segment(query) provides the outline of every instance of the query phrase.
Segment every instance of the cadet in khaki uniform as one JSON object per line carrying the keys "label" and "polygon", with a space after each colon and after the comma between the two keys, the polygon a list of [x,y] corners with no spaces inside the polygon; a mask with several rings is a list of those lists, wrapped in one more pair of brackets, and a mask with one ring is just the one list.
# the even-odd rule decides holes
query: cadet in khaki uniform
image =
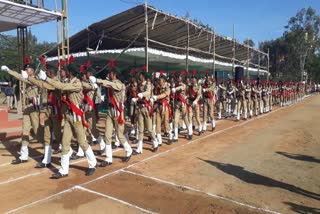
{"label": "cadet in khaki uniform", "polygon": [[176,98],[175,102],[174,115],[174,142],[178,141],[178,132],[180,116],[181,115],[183,121],[188,129],[188,140],[192,140],[193,132],[192,125],[189,121],[188,112],[191,110],[187,103],[188,98],[186,93],[187,85],[183,83],[182,78],[183,75],[186,75],[185,71],[182,71],[178,77],[178,82],[175,88],[172,88],[172,92],[175,93]]}
{"label": "cadet in khaki uniform", "polygon": [[226,110],[227,117],[230,117],[232,114],[232,112],[235,112],[233,108],[233,105],[235,90],[231,79],[229,79],[229,80],[226,92],[227,95],[226,100],[227,100],[226,103],[227,103]]}
{"label": "cadet in khaki uniform", "polygon": [[46,81],[55,88],[64,92],[66,92],[67,96],[66,99],[62,99],[68,106],[68,110],[64,114],[65,123],[63,129],[62,144],[61,167],[59,171],[50,177],[54,179],[59,179],[68,176],[69,170],[69,160],[70,156],[69,154],[71,141],[74,134],[78,143],[85,152],[86,157],[90,168],[86,171],[86,175],[88,176],[92,175],[95,171],[96,164],[97,162],[91,147],[86,141],[85,132],[85,127],[87,127],[84,117],[84,113],[81,106],[83,101],[82,85],[80,80],[76,77],[80,74],[74,64],[69,64],[68,67],[70,79],[70,83],[63,83],[59,82],[47,77],[46,73],[40,71],[39,78],[44,81]]}
{"label": "cadet in khaki uniform", "polygon": [[239,85],[238,83],[238,104],[237,119],[239,122],[240,118],[240,113],[243,109],[244,117],[245,121],[247,118],[247,108],[245,98],[245,92],[246,88],[245,85],[244,85],[242,80],[241,80]]}
{"label": "cadet in khaki uniform", "polygon": [[203,125],[203,131],[206,131],[207,129],[207,122],[208,114],[211,120],[212,130],[213,132],[215,129],[214,109],[214,101],[215,87],[214,83],[212,82],[208,73],[206,73],[205,82],[203,86],[203,92],[204,108],[203,112],[204,116]]}
{"label": "cadet in khaki uniform", "polygon": [[[137,108],[136,103],[134,103],[131,99],[130,106],[130,116],[131,126],[131,130],[130,134],[134,135],[138,131],[136,130],[137,128]],[[137,98],[138,90],[138,85],[136,77],[135,78],[136,73],[136,69],[134,69],[131,74],[131,79],[129,87],[130,98]]]}
{"label": "cadet in khaki uniform", "polygon": [[[98,88],[94,88],[92,84],[90,84],[89,80],[90,76],[93,76],[93,69],[90,67],[86,67],[82,65],[81,67],[80,65],[80,70],[82,77],[82,83],[84,99],[84,106],[85,118],[87,123],[89,127],[87,129],[87,137],[89,140],[89,142],[93,142],[93,139],[97,139],[96,140],[99,145],[100,149],[97,153],[97,155],[101,155],[104,153],[105,149],[105,143],[100,134],[97,128],[98,116],[99,118],[98,110],[96,106],[94,101],[96,97],[97,89]],[[81,148],[80,146],[79,146],[77,154],[73,154],[70,158],[74,160],[84,157],[84,152]]]}
{"label": "cadet in khaki uniform", "polygon": [[[28,149],[29,141],[29,137],[31,129],[32,128],[35,134],[36,139],[41,142],[43,138],[40,134],[39,129],[39,112],[40,98],[38,90],[38,87],[33,85],[27,80],[23,78],[21,74],[11,70],[6,66],[1,66],[1,70],[5,71],[19,80],[27,84],[24,92],[26,100],[22,100],[21,102],[25,102],[25,108],[23,111],[23,116],[22,139],[22,143],[20,151],[20,157],[12,161],[12,164],[18,164],[22,163],[27,162],[29,155]],[[27,65],[26,66],[26,71],[28,76],[33,77],[34,75],[34,70]]]}
{"label": "cadet in khaki uniform", "polygon": [[[253,114],[253,112],[251,106],[252,106],[251,103],[252,103],[251,96],[251,88],[249,80],[247,82],[246,80],[245,91],[245,96],[246,108],[245,112],[249,113],[249,117],[252,118]],[[246,119],[246,114],[245,117]]]}
{"label": "cadet in khaki uniform", "polygon": [[92,84],[98,83],[107,88],[107,94],[108,98],[106,101],[107,105],[106,122],[105,131],[106,153],[106,157],[105,161],[101,162],[100,167],[105,167],[112,164],[113,160],[112,151],[112,135],[113,129],[115,129],[115,133],[123,147],[126,152],[125,158],[123,158],[123,162],[128,162],[130,159],[132,154],[132,150],[124,135],[125,127],[124,114],[124,110],[125,94],[126,88],[124,84],[117,78],[117,72],[111,68],[113,68],[113,63],[110,62],[110,69],[108,75],[109,80],[96,79],[93,75],[89,79]]}
{"label": "cadet in khaki uniform", "polygon": [[226,112],[226,92],[227,88],[226,88],[224,83],[224,79],[222,79],[220,85],[219,83],[218,90],[219,90],[218,93],[219,97],[218,102],[218,107],[219,111],[218,114],[218,118],[220,121],[222,114],[222,108],[224,112],[225,110]]}
{"label": "cadet in khaki uniform", "polygon": [[[51,165],[52,144],[52,131],[53,131],[55,138],[57,142],[61,142],[62,137],[61,126],[62,117],[61,104],[61,94],[60,90],[55,89],[52,85],[37,79],[33,77],[28,77],[27,75],[29,81],[33,84],[40,88],[48,90],[47,104],[43,103],[44,107],[44,112],[45,116],[44,117],[44,157],[41,163],[37,163],[36,168],[42,168],[47,167]],[[57,71],[51,65],[47,65],[46,73],[48,77],[52,78],[52,80],[59,82],[59,78],[57,76]]]}
{"label": "cadet in khaki uniform", "polygon": [[164,123],[165,130],[169,132],[169,137],[168,144],[171,145],[173,140],[172,131],[169,124],[172,116],[170,105],[170,88],[168,84],[166,82],[166,78],[163,74],[159,76],[159,84],[158,88],[156,88],[155,92],[151,100],[154,104],[154,106],[157,106],[155,113],[156,119],[156,134],[159,145],[160,147],[162,142],[161,131],[162,123]]}
{"label": "cadet in khaki uniform", "polygon": [[267,108],[268,100],[268,89],[266,84],[265,81],[262,85],[262,92],[263,108],[263,113],[267,113],[268,109],[267,110],[268,106]]}
{"label": "cadet in khaki uniform", "polygon": [[[192,77],[192,84],[193,85],[189,86],[189,105],[191,105],[193,110],[195,115],[195,119],[197,123],[198,127],[199,135],[200,135],[203,133],[202,126],[200,118],[200,106],[199,102],[201,98],[202,93],[202,89],[200,85],[198,83],[196,76],[196,72],[194,69]],[[193,112],[191,111],[190,110],[189,119],[189,123],[191,123],[192,125],[192,120]]]}
{"label": "cadet in khaki uniform", "polygon": [[258,116],[258,111],[259,107],[258,102],[258,98],[257,100],[258,94],[257,87],[255,81],[252,81],[251,88],[251,106],[252,104],[251,109],[255,112],[255,116]]}
{"label": "cadet in khaki uniform", "polygon": [[133,155],[137,155],[143,153],[143,143],[144,129],[146,128],[147,131],[150,136],[153,143],[153,152],[156,152],[158,149],[158,142],[156,138],[154,130],[152,129],[152,125],[153,109],[148,100],[151,98],[151,86],[150,82],[146,81],[146,77],[148,77],[148,76],[147,72],[143,71],[139,73],[139,78],[141,82],[138,87],[138,98],[132,98],[133,102],[137,103],[138,111],[138,132],[139,130],[138,143],[137,150],[133,150]]}

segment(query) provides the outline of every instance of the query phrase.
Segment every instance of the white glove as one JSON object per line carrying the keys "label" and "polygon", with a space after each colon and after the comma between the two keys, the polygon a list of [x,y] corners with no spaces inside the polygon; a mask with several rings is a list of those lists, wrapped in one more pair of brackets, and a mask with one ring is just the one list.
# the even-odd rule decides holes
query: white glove
{"label": "white glove", "polygon": [[23,78],[27,80],[29,78],[28,74],[25,70],[21,70],[21,74]]}
{"label": "white glove", "polygon": [[157,100],[157,96],[153,96],[152,98],[155,102]]}
{"label": "white glove", "polygon": [[138,96],[141,100],[143,98],[143,94],[142,93],[138,93]]}
{"label": "white glove", "polygon": [[2,65],[4,66],[1,66],[1,70],[7,72],[10,70],[6,65]]}
{"label": "white glove", "polygon": [[89,78],[89,82],[93,84],[97,82],[97,78],[93,76],[90,76]]}
{"label": "white glove", "polygon": [[173,94],[174,93],[176,92],[176,88],[173,88],[171,89]]}
{"label": "white glove", "polygon": [[132,98],[132,102],[136,103],[135,102],[139,99],[137,98]]}
{"label": "white glove", "polygon": [[42,70],[40,70],[39,75],[39,79],[44,80],[42,81],[46,81],[47,77],[46,72],[45,72]]}
{"label": "white glove", "polygon": [[149,101],[152,103],[154,103],[155,100],[152,98],[151,97]]}
{"label": "white glove", "polygon": [[101,101],[103,101],[104,103],[105,99],[105,95],[102,95],[101,97]]}
{"label": "white glove", "polygon": [[206,92],[206,90],[207,89],[203,88],[203,92]]}
{"label": "white glove", "polygon": [[98,89],[98,87],[97,83],[93,83],[92,85],[93,89]]}
{"label": "white glove", "polygon": [[199,103],[196,101],[197,100],[193,101],[193,105],[195,106]]}

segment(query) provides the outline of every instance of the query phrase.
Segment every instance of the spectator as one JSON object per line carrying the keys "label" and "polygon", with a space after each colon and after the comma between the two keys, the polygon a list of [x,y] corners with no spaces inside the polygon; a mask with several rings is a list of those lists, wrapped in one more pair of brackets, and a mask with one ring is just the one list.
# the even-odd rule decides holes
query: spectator
{"label": "spectator", "polygon": [[13,83],[9,82],[9,85],[6,87],[4,92],[6,96],[7,100],[7,106],[10,110],[13,109],[13,100],[14,96],[12,84]]}

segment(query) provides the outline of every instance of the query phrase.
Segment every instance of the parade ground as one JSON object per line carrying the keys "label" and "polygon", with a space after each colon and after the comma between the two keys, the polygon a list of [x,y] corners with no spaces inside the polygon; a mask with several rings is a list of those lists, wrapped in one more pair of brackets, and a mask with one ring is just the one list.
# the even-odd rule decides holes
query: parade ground
{"label": "parade ground", "polygon": [[[93,176],[84,176],[87,165],[86,159],[73,160],[68,177],[57,180],[48,179],[52,173],[56,172],[60,164],[60,155],[53,155],[53,168],[35,169],[35,164],[40,161],[43,153],[42,145],[36,142],[30,143],[30,157],[28,163],[12,166],[10,162],[18,156],[20,138],[10,137],[1,142],[0,153],[1,157],[0,170],[0,213],[320,213],[320,112],[320,95],[312,95],[302,101],[288,107],[276,108],[270,113],[245,121],[221,120],[217,122],[217,127],[214,132],[208,131],[198,138],[196,130],[192,141],[183,140],[183,133],[181,133],[179,142],[169,145],[164,144],[155,154],[151,150],[152,144],[146,144],[143,154],[132,157],[128,163],[122,163],[120,158],[124,156],[124,151],[120,148],[114,150],[114,162],[110,167],[98,168]],[[100,131],[104,129],[102,120],[99,124]],[[105,157],[100,155],[97,161],[103,161]],[[93,149],[97,151],[99,146],[95,145]]]}

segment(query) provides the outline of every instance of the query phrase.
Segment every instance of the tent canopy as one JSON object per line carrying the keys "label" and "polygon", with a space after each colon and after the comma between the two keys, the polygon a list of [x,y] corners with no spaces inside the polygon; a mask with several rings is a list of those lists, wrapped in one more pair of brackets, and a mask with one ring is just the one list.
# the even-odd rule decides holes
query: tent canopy
{"label": "tent canopy", "polygon": [[[149,47],[161,51],[169,52],[179,55],[186,55],[186,51],[188,46],[190,56],[207,59],[213,59],[214,53],[217,61],[228,63],[236,62],[236,64],[246,66],[249,58],[249,66],[253,68],[259,68],[267,70],[267,54],[261,51],[240,43],[232,39],[218,34],[195,24],[191,22],[160,11],[152,7],[147,6],[148,28],[148,35]],[[95,50],[110,50],[127,48],[131,44],[130,48],[138,48],[145,47],[145,39],[146,35],[145,26],[145,9],[144,5],[140,5],[91,25],[85,29],[79,32],[70,38],[70,53],[77,53],[82,52],[87,48],[91,48]],[[57,51],[51,51],[46,54],[49,56],[57,56]],[[188,31],[189,33],[189,47],[188,44]]]}

